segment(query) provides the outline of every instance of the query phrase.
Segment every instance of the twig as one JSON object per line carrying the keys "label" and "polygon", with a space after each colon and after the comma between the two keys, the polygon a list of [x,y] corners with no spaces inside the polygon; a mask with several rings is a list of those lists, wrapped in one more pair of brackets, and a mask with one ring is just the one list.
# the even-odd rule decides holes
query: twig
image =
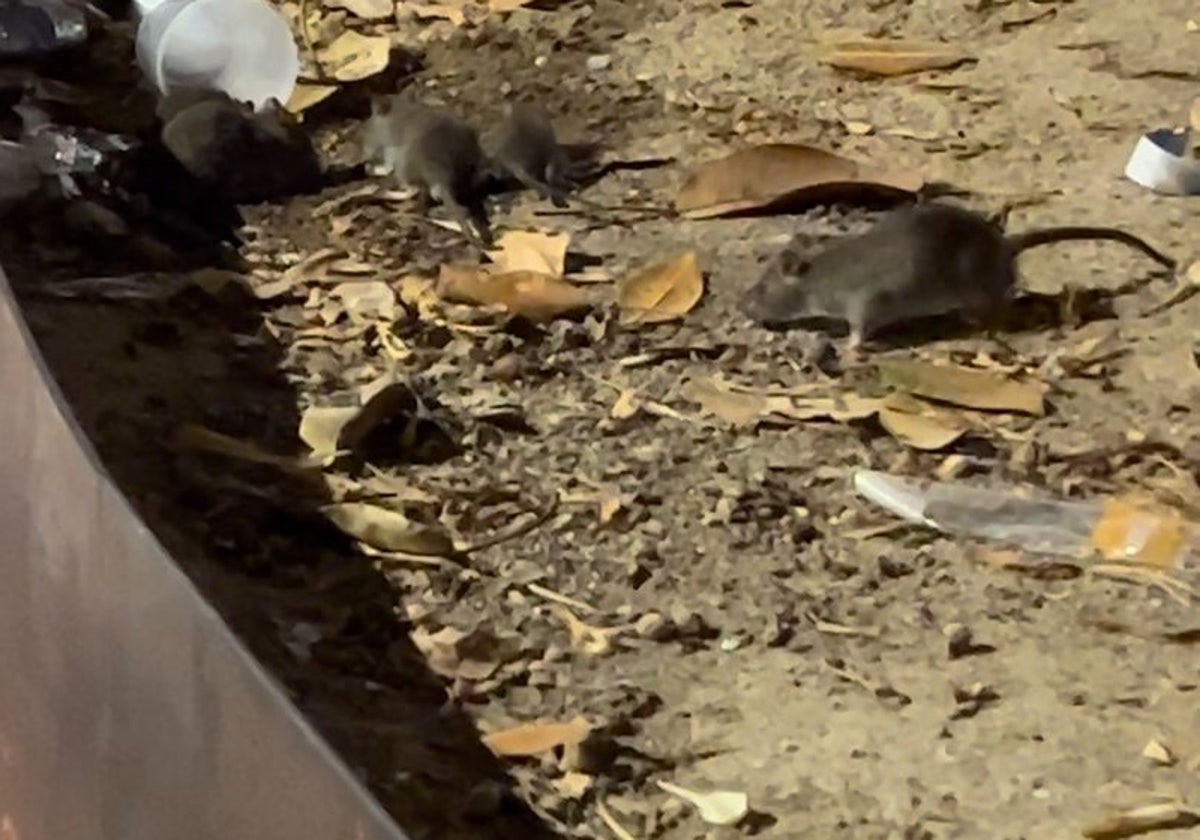
{"label": "twig", "polygon": [[602,800],[597,800],[596,809],[597,814],[607,827],[621,840],[635,840],[634,836],[621,826],[609,810]]}
{"label": "twig", "polygon": [[594,614],[597,610],[588,604],[571,598],[534,583],[529,583],[526,588],[534,594],[553,602],[570,607],[581,613],[588,614]]}
{"label": "twig", "polygon": [[536,516],[529,522],[508,533],[499,534],[480,542],[457,549],[455,553],[457,557],[462,558],[510,540],[518,538],[527,534],[539,527],[551,518],[557,510],[559,500],[557,492]]}

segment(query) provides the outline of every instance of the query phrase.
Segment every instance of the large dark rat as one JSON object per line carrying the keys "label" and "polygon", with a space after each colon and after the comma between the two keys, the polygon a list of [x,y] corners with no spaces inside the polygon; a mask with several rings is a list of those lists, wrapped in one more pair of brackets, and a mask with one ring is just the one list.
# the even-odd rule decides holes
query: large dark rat
{"label": "large dark rat", "polygon": [[315,191],[324,184],[320,161],[308,135],[295,119],[273,100],[257,113],[249,104],[236,101],[221,92],[204,92],[198,95],[167,100],[158,109],[163,122],[160,139],[180,163],[197,178],[213,186],[235,203],[255,203]]}
{"label": "large dark rat", "polygon": [[763,325],[783,325],[809,319],[834,319],[848,323],[852,350],[884,328],[920,318],[956,313],[975,323],[986,322],[1003,310],[1015,292],[1017,282],[1016,257],[1031,247],[1069,240],[1112,240],[1134,247],[1169,268],[1176,262],[1131,233],[1108,227],[1049,227],[1008,235],[978,213],[948,204],[930,203],[893,211],[865,234],[840,239],[807,259],[794,241],[775,257],[746,296],[744,313]]}
{"label": "large dark rat", "polygon": [[364,128],[362,141],[364,157],[379,164],[406,184],[417,188],[422,209],[426,209],[431,199],[444,204],[461,226],[464,234],[478,247],[491,247],[493,240],[481,199],[480,187],[485,173],[484,158],[476,131],[449,112],[423,103],[403,94],[384,102],[373,103],[373,111]]}

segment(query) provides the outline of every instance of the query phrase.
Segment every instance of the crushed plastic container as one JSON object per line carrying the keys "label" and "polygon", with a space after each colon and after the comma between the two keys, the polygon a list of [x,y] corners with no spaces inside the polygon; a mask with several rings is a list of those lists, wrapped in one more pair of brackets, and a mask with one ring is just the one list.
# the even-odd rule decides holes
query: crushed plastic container
{"label": "crushed plastic container", "polygon": [[187,90],[221,90],[237,101],[249,102],[259,110],[272,98],[285,103],[291,96],[299,71],[299,52],[286,20],[263,0],[137,0],[141,17],[135,42],[138,65],[163,96]]}
{"label": "crushed plastic container", "polygon": [[986,488],[959,482],[920,482],[874,471],[860,470],[854,474],[855,491],[906,520],[951,534],[988,539],[1036,553],[1083,559],[1093,557],[1113,562],[1144,564],[1172,572],[1200,573],[1200,528],[1172,508],[1119,498],[1090,501],[1068,501],[1030,494],[1016,487]]}

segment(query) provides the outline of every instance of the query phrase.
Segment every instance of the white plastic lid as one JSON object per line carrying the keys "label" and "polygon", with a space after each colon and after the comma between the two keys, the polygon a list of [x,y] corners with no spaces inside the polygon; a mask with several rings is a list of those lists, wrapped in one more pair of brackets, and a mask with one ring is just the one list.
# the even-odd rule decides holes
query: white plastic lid
{"label": "white plastic lid", "polygon": [[284,103],[291,97],[299,70],[299,53],[286,21],[263,0],[140,0],[143,17],[138,29],[136,48],[139,67],[164,96],[180,89],[220,90],[239,101],[247,101],[260,108],[272,98]]}

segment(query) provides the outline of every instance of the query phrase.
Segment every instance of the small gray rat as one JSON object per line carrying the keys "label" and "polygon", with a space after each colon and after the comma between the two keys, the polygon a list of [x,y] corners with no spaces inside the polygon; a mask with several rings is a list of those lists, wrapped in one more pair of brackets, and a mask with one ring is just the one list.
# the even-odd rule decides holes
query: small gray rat
{"label": "small gray rat", "polygon": [[432,199],[444,204],[461,226],[463,233],[479,248],[492,246],[493,240],[480,197],[480,190],[485,171],[484,159],[476,131],[448,111],[399,95],[386,102],[373,102],[372,113],[364,128],[362,143],[365,158],[378,164],[405,183],[417,188],[419,201],[424,211]]}
{"label": "small gray rat", "polygon": [[865,234],[843,238],[806,259],[794,241],[775,257],[748,293],[742,309],[750,318],[764,325],[783,325],[809,319],[832,319],[847,322],[850,332],[849,349],[853,350],[884,328],[923,318],[955,313],[974,323],[984,323],[1003,310],[1015,292],[1017,282],[1016,257],[1030,247],[1070,240],[1111,240],[1131,246],[1172,269],[1176,262],[1131,233],[1108,227],[1049,227],[1008,235],[979,214],[950,204],[928,203],[891,212]]}
{"label": "small gray rat", "polygon": [[495,151],[490,155],[498,176],[510,176],[525,186],[535,191],[561,209],[568,206],[566,196],[572,185],[569,178],[570,160],[559,143],[553,126],[546,112],[536,105],[525,103],[511,103],[506,106],[505,118],[494,141]]}

